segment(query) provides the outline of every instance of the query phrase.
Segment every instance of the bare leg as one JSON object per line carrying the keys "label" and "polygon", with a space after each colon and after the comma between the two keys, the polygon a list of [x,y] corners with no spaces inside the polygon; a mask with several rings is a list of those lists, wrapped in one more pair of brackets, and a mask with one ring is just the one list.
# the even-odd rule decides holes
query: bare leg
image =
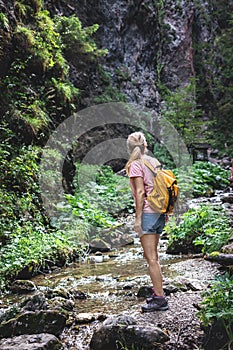
{"label": "bare leg", "polygon": [[145,259],[147,260],[149,273],[156,295],[160,296],[164,296],[164,293],[162,285],[162,276],[161,269],[158,258],[158,253],[157,249],[160,235],[158,234],[144,234],[140,239],[144,254]]}

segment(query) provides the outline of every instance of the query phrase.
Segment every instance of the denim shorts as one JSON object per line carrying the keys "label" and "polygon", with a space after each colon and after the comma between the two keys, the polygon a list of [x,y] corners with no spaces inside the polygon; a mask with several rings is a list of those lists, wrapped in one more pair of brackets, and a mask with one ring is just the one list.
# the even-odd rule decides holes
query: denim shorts
{"label": "denim shorts", "polygon": [[165,225],[165,214],[153,213],[143,213],[142,216],[142,230],[143,234],[149,234],[153,233],[157,234],[161,234]]}

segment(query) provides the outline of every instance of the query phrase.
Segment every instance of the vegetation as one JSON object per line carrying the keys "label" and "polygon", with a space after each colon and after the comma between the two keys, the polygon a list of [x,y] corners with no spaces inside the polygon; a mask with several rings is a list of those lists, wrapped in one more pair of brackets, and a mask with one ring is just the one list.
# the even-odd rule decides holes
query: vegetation
{"label": "vegetation", "polygon": [[[198,40],[198,28],[196,28],[194,22],[194,43],[195,55],[194,59],[197,82],[197,101],[204,113],[205,119],[212,120],[208,128],[209,140],[213,147],[217,147],[222,153],[226,153],[231,156],[233,149],[232,138],[229,131],[233,128],[232,119],[232,98],[233,94],[232,79],[232,67],[233,63],[232,59],[233,41],[232,22],[233,18],[232,13],[232,3],[224,0],[213,0],[212,5],[214,10],[212,14],[202,13],[199,8],[199,12],[205,22],[209,24],[216,23],[218,29],[212,39],[205,42]],[[199,0],[196,5],[201,6]]]}
{"label": "vegetation", "polygon": [[182,252],[183,247],[188,247],[191,251],[195,251],[195,246],[200,246],[201,251],[204,253],[209,253],[220,250],[223,246],[227,244],[232,234],[232,230],[229,219],[221,207],[213,207],[203,205],[196,209],[191,209],[182,215],[182,219],[178,225],[174,223],[168,224],[165,229],[165,230],[169,236],[168,251],[174,250],[177,252],[180,248]]}
{"label": "vegetation", "polygon": [[[186,144],[189,145],[195,140],[195,142],[202,141],[205,137],[205,129],[203,129],[203,123],[201,119],[202,112],[196,102],[196,80],[191,80],[189,84],[185,87],[177,88],[177,91],[171,91],[164,87],[160,88],[163,96],[164,102],[162,109],[162,115],[169,120],[176,129]],[[206,122],[205,127],[206,129]]]}
{"label": "vegetation", "polygon": [[201,310],[197,314],[205,326],[210,326],[217,323],[221,327],[222,325],[226,332],[228,340],[226,344],[220,348],[230,349],[233,342],[233,330],[232,326],[233,312],[233,276],[230,277],[227,273],[223,276],[216,277],[215,281],[211,287],[211,288],[204,292],[202,296],[204,297],[201,303]]}
{"label": "vegetation", "polygon": [[1,107],[0,142],[0,164],[2,172],[0,183],[0,202],[4,204],[0,209],[0,246],[1,250],[0,285],[3,286],[5,280],[15,277],[24,268],[32,269],[33,273],[55,261],[62,258],[63,262],[68,261],[72,254],[83,254],[79,243],[85,239],[87,232],[87,227],[77,219],[74,225],[68,223],[60,230],[54,227],[44,211],[40,196],[39,181],[39,164],[42,147],[52,129],[77,109],[81,90],[70,81],[69,72],[69,65],[67,59],[71,49],[76,48],[75,54],[81,63],[88,62],[106,54],[106,50],[99,50],[92,36],[99,26],[83,28],[79,19],[74,16],[69,17],[59,16],[52,17],[48,11],[44,9],[42,0],[14,0],[15,20],[8,18],[11,14],[0,13],[0,30],[4,29],[10,32],[9,39],[12,45],[11,55],[7,58],[8,64],[0,81],[1,92],[0,101]]}
{"label": "vegetation", "polygon": [[77,226],[77,230],[79,230],[79,234],[74,231],[72,235],[70,230],[57,231],[52,230],[41,223],[34,224],[29,221],[14,228],[14,232],[10,236],[10,241],[1,248],[0,277],[0,288],[4,288],[5,284],[9,283],[12,279],[18,277],[23,270],[25,275],[29,277],[34,275],[49,268],[53,265],[58,265],[63,266],[67,263],[76,259],[80,259],[85,249],[85,245],[80,239],[82,227],[81,225]]}
{"label": "vegetation", "polygon": [[181,199],[187,195],[196,197],[205,196],[212,196],[215,190],[220,190],[226,188],[229,184],[230,172],[222,168],[218,165],[213,164],[209,162],[200,161],[195,163],[189,168],[183,169],[181,168],[173,170],[177,177],[181,191]]}
{"label": "vegetation", "polygon": [[[77,189],[75,195],[67,195],[67,201],[72,207],[72,213],[79,218],[83,220],[91,226],[96,228],[107,227],[116,224],[116,215],[123,211],[126,213],[133,211],[133,200],[128,183],[128,179],[114,174],[111,168],[107,166],[101,166],[97,173],[96,172],[97,168],[95,166],[78,164],[77,167],[75,182]],[[91,180],[81,186],[78,182],[78,178],[87,177]]]}

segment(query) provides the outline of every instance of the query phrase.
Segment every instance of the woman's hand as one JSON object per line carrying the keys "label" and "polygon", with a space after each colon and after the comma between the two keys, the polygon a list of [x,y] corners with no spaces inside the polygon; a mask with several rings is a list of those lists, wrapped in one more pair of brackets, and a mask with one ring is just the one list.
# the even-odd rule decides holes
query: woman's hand
{"label": "woman's hand", "polygon": [[140,235],[142,235],[141,219],[142,218],[137,218],[135,219],[134,228],[135,232],[136,232]]}

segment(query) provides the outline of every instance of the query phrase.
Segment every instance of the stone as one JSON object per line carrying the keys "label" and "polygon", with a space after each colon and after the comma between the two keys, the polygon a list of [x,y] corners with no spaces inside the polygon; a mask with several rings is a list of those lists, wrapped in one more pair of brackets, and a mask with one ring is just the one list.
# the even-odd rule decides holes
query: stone
{"label": "stone", "polygon": [[125,246],[134,244],[134,239],[127,234],[124,234],[120,236],[120,242],[121,246]]}
{"label": "stone", "polygon": [[150,297],[154,294],[153,293],[152,287],[146,286],[141,286],[138,291],[137,296],[138,297],[145,298]]}
{"label": "stone", "polygon": [[31,311],[42,310],[46,310],[48,306],[48,303],[43,293],[38,293],[29,298],[27,298],[20,304],[20,308],[23,308],[23,310]]}
{"label": "stone", "polygon": [[173,293],[175,293],[179,291],[179,288],[176,286],[172,284],[168,284],[170,285],[164,285],[164,291],[165,295],[169,295]]}
{"label": "stone", "polygon": [[224,194],[221,198],[221,201],[224,203],[228,203],[233,204],[233,193],[228,193]]}
{"label": "stone", "polygon": [[83,324],[90,323],[96,320],[96,318],[94,314],[90,313],[80,313],[76,315],[75,320],[76,324]]}
{"label": "stone", "polygon": [[14,350],[18,349],[23,350],[56,350],[63,349],[63,346],[59,340],[54,335],[50,334],[43,333],[41,334],[26,335],[16,336],[15,337],[8,339],[4,339],[0,341],[0,350]]}
{"label": "stone", "polygon": [[22,313],[11,319],[0,324],[0,337],[4,338],[11,337],[14,333],[14,335],[31,334],[48,333],[53,334],[56,336],[60,335],[64,328],[66,324],[66,316],[56,311],[49,311],[45,311],[33,312],[29,311]]}
{"label": "stone", "polygon": [[87,294],[84,293],[84,292],[74,289],[71,290],[72,295],[75,300],[82,300],[87,299]]}
{"label": "stone", "polygon": [[34,292],[36,290],[36,286],[35,285],[32,281],[28,280],[15,280],[11,285],[9,288],[10,289],[12,293],[19,294],[24,294]]}
{"label": "stone", "polygon": [[100,238],[96,238],[92,240],[91,240],[89,244],[90,252],[93,253],[94,253],[98,251],[102,252],[106,252],[110,251],[111,247],[109,244],[102,239]]}
{"label": "stone", "polygon": [[221,250],[222,253],[231,254],[233,254],[233,242],[229,244],[222,247]]}
{"label": "stone", "polygon": [[73,300],[72,299],[68,300],[64,298],[60,297],[55,297],[49,301],[49,308],[53,310],[57,310],[61,313],[65,312],[65,310],[68,311],[72,311],[74,308],[75,304]]}
{"label": "stone", "polygon": [[169,340],[169,336],[157,327],[146,326],[137,325],[135,320],[131,317],[122,315],[117,315],[117,316],[106,319],[100,327],[94,333],[91,340],[90,345],[91,350],[117,350],[119,343],[123,348],[123,346],[131,349],[133,346],[135,350],[150,350],[153,348],[155,343],[163,343]]}
{"label": "stone", "polygon": [[72,294],[67,289],[63,288],[59,287],[61,288],[50,289],[47,291],[46,296],[47,297],[51,299],[57,297],[61,297],[65,299],[69,299],[68,300],[72,299]]}

